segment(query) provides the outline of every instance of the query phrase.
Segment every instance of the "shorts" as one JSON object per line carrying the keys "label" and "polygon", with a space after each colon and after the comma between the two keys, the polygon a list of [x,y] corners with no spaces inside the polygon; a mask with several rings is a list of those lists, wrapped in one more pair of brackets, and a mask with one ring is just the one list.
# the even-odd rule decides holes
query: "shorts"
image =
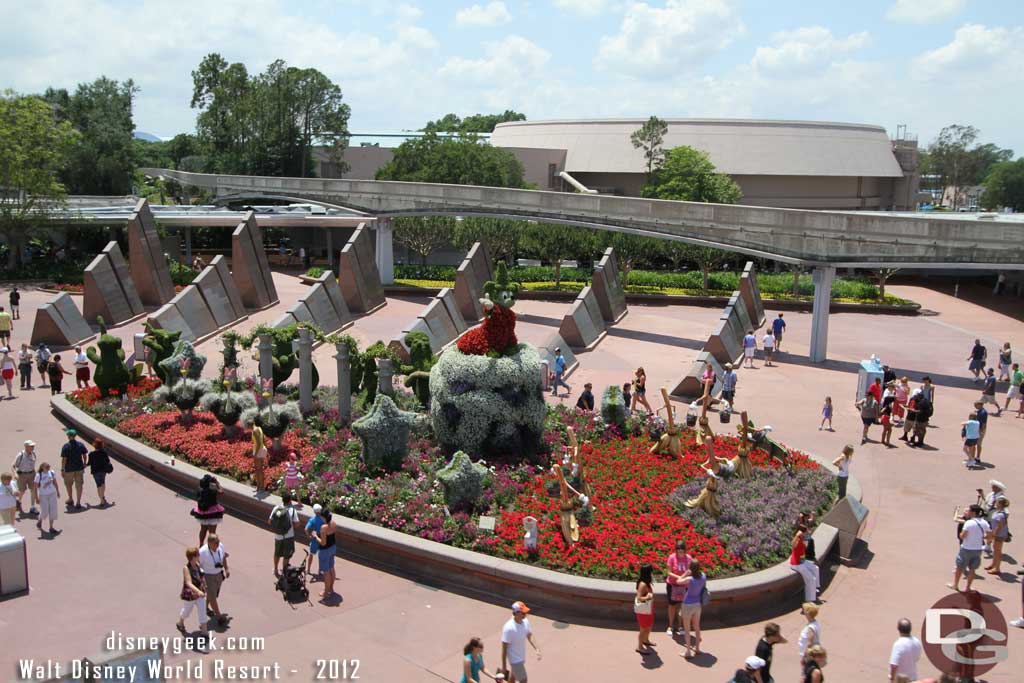
{"label": "shorts", "polygon": [[682,597],[678,600],[673,599],[672,595],[672,591],[673,585],[666,583],[666,592],[668,603],[671,605],[680,605],[682,602]]}
{"label": "shorts", "polygon": [[15,372],[13,368],[8,368],[0,371],[0,376],[4,380],[8,381],[13,380],[14,376],[15,376]]}
{"label": "shorts", "polygon": [[525,666],[525,662],[509,662],[509,669],[516,681],[523,681],[528,680],[528,675]]}
{"label": "shorts", "polygon": [[1007,399],[1010,400],[1021,396],[1021,389],[1020,385],[1011,385],[1008,390],[1007,395]]}
{"label": "shorts", "polygon": [[928,426],[928,422],[924,421],[916,421],[913,426],[913,432],[914,436],[918,437],[923,439],[927,431]]}
{"label": "shorts", "polygon": [[62,477],[69,497],[70,497],[72,484],[76,486],[80,489],[82,487],[84,480],[83,470],[68,472],[66,471],[62,473]]}
{"label": "shorts", "polygon": [[702,606],[700,603],[686,603],[684,602],[679,610],[682,617],[687,618],[695,616],[699,617]]}
{"label": "shorts", "polygon": [[979,439],[965,439],[964,444],[964,445],[968,447],[972,447],[977,445],[979,441]]}
{"label": "shorts", "polygon": [[743,349],[745,358],[754,358],[755,354],[755,348],[751,347],[747,347]]}
{"label": "shorts", "polygon": [[259,460],[266,460],[268,455],[268,451],[267,451],[266,447],[263,447],[254,455],[254,459]]}
{"label": "shorts", "polygon": [[99,487],[105,486],[105,479],[108,473],[104,472],[93,472],[92,475],[96,486]]}
{"label": "shorts", "polygon": [[76,380],[89,381],[90,379],[90,369],[87,367],[80,367],[76,369]]}
{"label": "shorts", "polygon": [[20,492],[27,492],[32,490],[34,486],[34,479],[36,474],[33,470],[32,472],[20,473],[22,472],[17,473],[17,483]]}
{"label": "shorts", "polygon": [[290,559],[294,555],[295,547],[294,537],[279,539],[275,539],[274,552],[275,557],[282,557],[286,559]]}
{"label": "shorts", "polygon": [[977,570],[981,562],[982,550],[968,550],[960,548],[956,560],[956,567],[961,570],[972,571]]}
{"label": "shorts", "polygon": [[730,403],[730,404],[734,402],[735,390],[723,390],[721,394],[722,399]]}
{"label": "shorts", "polygon": [[985,364],[984,360],[980,359],[972,359],[969,365],[969,370],[973,371],[976,370],[980,370],[984,369],[984,364]]}
{"label": "shorts", "polygon": [[320,549],[317,554],[319,569],[321,573],[329,572],[335,568],[336,546],[324,549]]}
{"label": "shorts", "polygon": [[869,426],[874,424],[876,419],[867,417],[861,417],[862,421],[865,426]]}
{"label": "shorts", "polygon": [[764,352],[765,356],[772,356],[775,350],[774,346],[770,347],[764,347]]}
{"label": "shorts", "polygon": [[207,600],[216,600],[219,596],[220,591],[224,578],[223,573],[217,573],[215,574],[206,574],[205,576]]}
{"label": "shorts", "polygon": [[638,625],[640,629],[645,630],[653,628],[654,620],[654,616],[653,612],[649,614],[636,614]]}

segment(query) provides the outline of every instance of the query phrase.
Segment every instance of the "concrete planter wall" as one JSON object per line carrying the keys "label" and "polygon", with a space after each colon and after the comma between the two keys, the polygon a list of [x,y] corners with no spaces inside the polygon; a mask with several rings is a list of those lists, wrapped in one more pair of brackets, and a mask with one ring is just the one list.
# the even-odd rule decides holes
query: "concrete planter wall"
{"label": "concrete planter wall", "polygon": [[[632,582],[579,577],[437,543],[338,515],[339,555],[384,570],[411,576],[502,604],[522,599],[546,616],[635,627],[632,605],[635,591]],[[714,599],[704,610],[702,625],[736,625],[787,611],[802,601],[802,579],[784,563],[761,571],[707,583]],[[72,404],[63,394],[51,398],[51,407],[58,416],[91,440],[99,435],[118,458],[169,487],[192,495],[206,471],[178,460],[172,467],[171,457],[100,423]],[[272,507],[281,501],[276,495],[257,499],[250,486],[222,477],[220,502],[234,514],[265,528]],[[820,560],[828,558],[839,537],[836,528],[823,524],[815,530],[814,537]],[[859,483],[851,476],[847,495],[860,500],[862,494]],[[664,588],[657,586],[655,610],[665,608]],[[304,523],[310,513],[308,506],[300,512]],[[831,464],[815,458],[823,467],[835,471]],[[666,557],[673,539],[665,539]]]}

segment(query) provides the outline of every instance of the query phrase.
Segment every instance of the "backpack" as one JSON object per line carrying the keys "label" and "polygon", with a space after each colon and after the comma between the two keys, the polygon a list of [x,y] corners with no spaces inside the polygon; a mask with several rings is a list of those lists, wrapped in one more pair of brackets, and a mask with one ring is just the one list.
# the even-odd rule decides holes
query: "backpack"
{"label": "backpack", "polygon": [[272,530],[279,535],[285,535],[292,527],[292,520],[288,508],[281,506],[277,506],[272,513],[270,523]]}

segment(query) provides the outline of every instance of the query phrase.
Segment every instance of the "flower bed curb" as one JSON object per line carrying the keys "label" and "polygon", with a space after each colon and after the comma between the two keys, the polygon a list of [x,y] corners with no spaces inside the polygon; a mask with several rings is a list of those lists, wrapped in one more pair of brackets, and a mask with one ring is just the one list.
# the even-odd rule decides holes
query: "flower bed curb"
{"label": "flower bed curb", "polygon": [[[579,577],[437,543],[336,514],[340,554],[361,563],[456,590],[490,602],[507,603],[519,599],[541,608],[538,612],[554,618],[635,626],[632,605],[635,590],[631,582]],[[713,598],[701,620],[709,625],[736,625],[762,619],[767,613],[782,614],[800,602],[802,579],[784,562],[773,567],[745,575],[708,581]],[[102,424],[70,402],[65,395],[51,397],[51,407],[55,414],[90,439],[101,437],[115,456],[161,483],[191,495],[206,471],[181,461],[171,466],[171,457]],[[276,495],[255,496],[250,486],[220,476],[222,491],[220,502],[234,514],[265,528],[271,509],[281,501]],[[838,539],[838,529],[821,524],[812,535],[821,561],[831,553]],[[860,501],[862,494],[859,482],[851,475],[847,495]],[[656,587],[656,610],[664,609],[664,589]],[[831,464],[811,455],[820,466],[835,472]],[[308,507],[299,511],[303,524],[309,516]],[[666,539],[666,549],[673,539]]]}

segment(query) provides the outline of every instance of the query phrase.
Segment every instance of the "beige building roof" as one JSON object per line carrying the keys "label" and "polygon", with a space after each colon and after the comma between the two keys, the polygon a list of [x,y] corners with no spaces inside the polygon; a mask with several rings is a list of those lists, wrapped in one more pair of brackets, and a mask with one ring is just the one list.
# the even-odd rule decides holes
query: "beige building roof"
{"label": "beige building roof", "polygon": [[[903,173],[891,149],[891,143],[883,127],[858,124],[792,121],[664,118],[670,126],[664,141],[665,148],[688,145],[706,152],[719,171],[732,175],[840,176],[902,177]],[[562,149],[567,151],[565,170],[571,173],[639,173],[645,169],[642,151],[632,147],[629,136],[647,120],[643,118],[533,121],[500,123],[491,136],[491,144],[502,147]]]}

